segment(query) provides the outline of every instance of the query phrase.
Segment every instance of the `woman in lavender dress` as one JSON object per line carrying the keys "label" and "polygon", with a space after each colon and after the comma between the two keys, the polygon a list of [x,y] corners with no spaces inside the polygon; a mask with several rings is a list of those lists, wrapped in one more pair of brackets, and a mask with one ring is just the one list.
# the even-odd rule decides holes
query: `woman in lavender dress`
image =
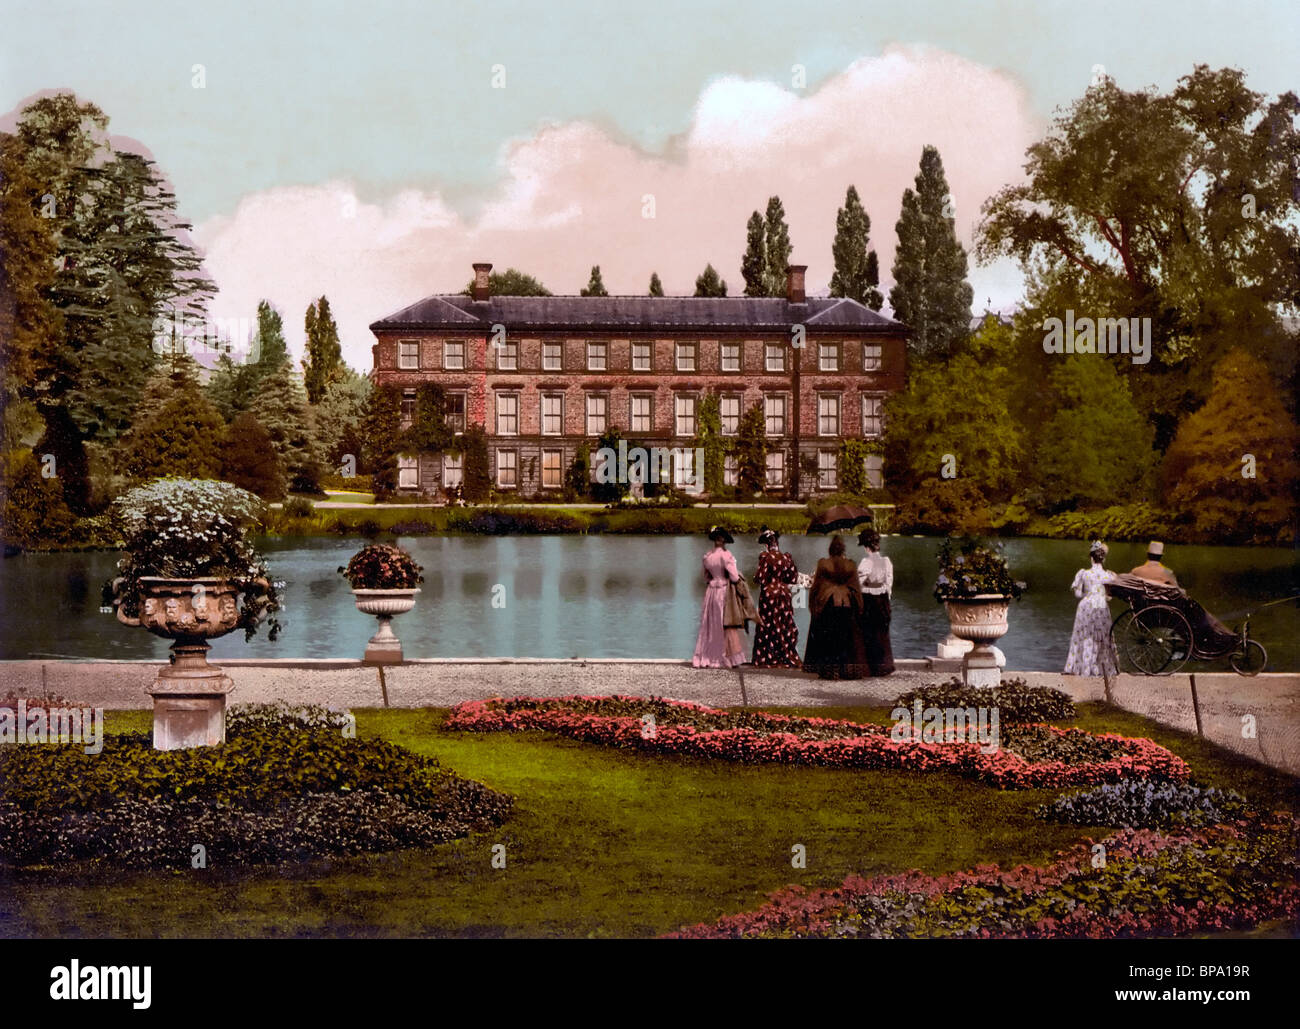
{"label": "woman in lavender dress", "polygon": [[724,529],[715,527],[708,533],[715,546],[703,559],[704,576],[707,583],[696,646],[692,661],[693,667],[725,668],[739,666],[745,662],[740,629],[724,627],[724,611],[728,584],[741,578],[734,556],[725,547],[735,539]]}
{"label": "woman in lavender dress", "polygon": [[1103,542],[1093,541],[1090,550],[1091,567],[1077,572],[1072,584],[1073,593],[1079,600],[1064,675],[1111,676],[1117,673],[1116,657],[1110,635],[1111,617],[1107,602],[1105,583],[1114,579],[1114,574],[1103,566],[1109,550]]}

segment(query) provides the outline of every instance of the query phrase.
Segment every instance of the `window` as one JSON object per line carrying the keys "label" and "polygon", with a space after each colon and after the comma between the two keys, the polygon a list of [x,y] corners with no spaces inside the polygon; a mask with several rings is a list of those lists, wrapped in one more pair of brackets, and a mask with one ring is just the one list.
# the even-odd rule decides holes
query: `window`
{"label": "window", "polygon": [[542,366],[544,371],[557,371],[562,370],[563,362],[563,344],[558,342],[544,342],[542,346]]}
{"label": "window", "polygon": [[825,490],[834,490],[837,485],[837,456],[834,451],[826,450],[820,450],[818,454],[817,462],[818,488]]}
{"label": "window", "polygon": [[651,343],[634,343],[632,345],[632,371],[652,371]]}
{"label": "window", "polygon": [[863,344],[863,372],[880,370],[882,366],[882,348],[880,344]]}
{"label": "window", "polygon": [[785,364],[784,360],[785,352],[783,345],[770,343],[765,345],[765,369],[769,372],[781,372],[785,370]]}
{"label": "window", "polygon": [[397,460],[398,468],[398,488],[419,488],[419,477],[418,458],[399,456]]}
{"label": "window", "polygon": [[830,372],[838,371],[839,365],[839,356],[838,345],[834,343],[822,343],[819,347],[819,371]]}
{"label": "window", "polygon": [[840,417],[840,396],[831,394],[819,394],[818,399],[818,434],[824,436],[833,436],[839,434]]}
{"label": "window", "polygon": [[766,432],[767,436],[781,436],[785,434],[786,399],[784,395],[769,395],[764,398]]}
{"label": "window", "polygon": [[721,371],[726,372],[739,372],[741,368],[741,343],[722,343],[721,348]]}
{"label": "window", "polygon": [[653,420],[652,411],[653,397],[649,394],[633,394],[630,398],[630,430],[634,432],[651,432],[653,428]]}
{"label": "window", "polygon": [[463,455],[455,455],[445,454],[443,458],[443,484],[445,490],[459,487],[463,484]]}
{"label": "window", "polygon": [[696,371],[696,347],[694,343],[679,343],[675,344],[675,367],[678,372],[685,372]]}
{"label": "window", "polygon": [[589,393],[586,398],[586,435],[597,436],[605,432],[607,428],[608,397],[604,394]]}
{"label": "window", "polygon": [[504,340],[496,346],[497,356],[497,370],[518,370],[518,341]]}
{"label": "window", "polygon": [[784,485],[785,470],[784,451],[774,451],[766,454],[766,487],[771,488],[776,488]]}
{"label": "window", "polygon": [[587,347],[587,369],[593,371],[606,371],[607,353],[607,344],[602,342],[588,342]]}
{"label": "window", "polygon": [[680,436],[694,436],[696,429],[696,408],[697,400],[696,396],[683,394],[675,396],[675,435]]}
{"label": "window", "polygon": [[725,435],[737,435],[741,409],[741,397],[736,395],[725,395],[720,398],[719,404],[721,427],[721,432]]}
{"label": "window", "polygon": [[497,435],[518,435],[519,394],[515,393],[497,393]]}
{"label": "window", "polygon": [[864,437],[879,437],[883,432],[883,398],[879,396],[870,396],[864,395],[862,399],[862,432]]}
{"label": "window", "polygon": [[462,370],[465,366],[465,343],[461,341],[448,341],[444,343],[443,356],[443,364],[445,370]]}
{"label": "window", "polygon": [[541,398],[541,431],[543,435],[560,435],[563,431],[563,394],[543,394]]}
{"label": "window", "polygon": [[695,476],[694,460],[695,454],[693,450],[685,449],[674,455],[675,459],[673,463],[673,483],[676,488],[694,490],[699,486]]}
{"label": "window", "polygon": [[466,425],[466,395],[462,393],[450,393],[445,395],[444,420],[447,428],[456,433],[464,432]]}
{"label": "window", "polygon": [[542,488],[560,488],[562,484],[562,467],[563,451],[559,449],[542,449]]}
{"label": "window", "polygon": [[517,488],[517,466],[518,456],[515,450],[497,450],[497,483],[500,488]]}
{"label": "window", "polygon": [[883,488],[884,484],[883,477],[883,457],[879,455],[869,455],[864,458],[864,470],[868,486],[876,489]]}
{"label": "window", "polygon": [[738,459],[736,454],[732,453],[724,454],[723,479],[724,486],[738,486]]}
{"label": "window", "polygon": [[419,341],[404,340],[399,342],[398,365],[400,369],[419,369]]}
{"label": "window", "polygon": [[402,393],[401,404],[400,427],[404,430],[410,428],[414,422],[417,400],[416,389],[404,389]]}

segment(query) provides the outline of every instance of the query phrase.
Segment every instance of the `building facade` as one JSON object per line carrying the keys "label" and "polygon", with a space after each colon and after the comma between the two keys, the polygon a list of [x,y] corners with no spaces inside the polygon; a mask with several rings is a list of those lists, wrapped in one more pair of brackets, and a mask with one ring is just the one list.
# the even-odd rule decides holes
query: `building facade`
{"label": "building facade", "polygon": [[[413,415],[417,387],[434,382],[445,392],[447,420],[455,432],[475,423],[486,429],[494,485],[530,497],[560,491],[580,444],[595,452],[599,435],[615,427],[631,446],[667,448],[680,455],[692,448],[700,399],[711,391],[719,396],[723,435],[736,435],[741,415],[755,403],[762,407],[767,438],[767,490],[776,493],[794,492],[799,459],[806,469],[797,485],[799,493],[835,491],[841,438],[881,438],[884,397],[904,385],[906,327],[850,299],[805,297],[803,266],[790,266],[785,298],[605,297],[525,297],[489,295],[489,263],[476,264],[472,295],[433,295],[372,324],[375,385],[402,388],[404,421]],[[426,453],[399,459],[399,491],[436,497],[462,483],[463,458]],[[682,456],[672,471],[679,484],[691,480],[690,456]],[[882,460],[867,457],[869,482],[883,484]],[[729,458],[724,473],[728,486],[736,483],[736,466]]]}

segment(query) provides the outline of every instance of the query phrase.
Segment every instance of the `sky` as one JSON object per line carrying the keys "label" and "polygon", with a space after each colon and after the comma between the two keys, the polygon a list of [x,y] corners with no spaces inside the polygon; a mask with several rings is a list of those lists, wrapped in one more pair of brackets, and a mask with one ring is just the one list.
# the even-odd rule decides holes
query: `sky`
{"label": "sky", "polygon": [[[807,264],[810,292],[826,290],[836,211],[853,182],[868,211],[887,293],[901,194],[913,181],[923,145],[938,146],[952,191],[959,236],[969,249],[984,200],[1023,175],[1024,151],[1087,86],[1100,65],[1123,88],[1170,88],[1197,63],[1242,68],[1252,89],[1271,95],[1296,89],[1300,7],[1294,0],[1127,2],[765,2],[549,3],[245,0],[206,5],[58,0],[0,0],[0,129],[11,127],[19,109],[41,91],[71,90],[106,111],[116,145],[149,153],[168,176],[219,291],[210,308],[213,318],[251,320],[260,297],[282,310],[291,347],[301,353],[303,312],[314,297],[328,295],[352,366],[371,367],[369,323],[431,293],[459,291],[478,260],[533,273],[556,293],[577,293],[597,263],[610,293],[643,294],[654,270],[669,294],[687,294],[710,261],[738,294],[746,217],[777,193],[785,205],[796,262]],[[1023,294],[1022,277],[1009,261],[980,267],[970,261],[976,309],[1011,310]]]}

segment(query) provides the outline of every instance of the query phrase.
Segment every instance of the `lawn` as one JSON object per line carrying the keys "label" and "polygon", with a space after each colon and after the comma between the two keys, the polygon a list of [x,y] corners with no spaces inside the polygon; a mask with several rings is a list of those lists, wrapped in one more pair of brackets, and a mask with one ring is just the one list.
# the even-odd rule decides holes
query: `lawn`
{"label": "lawn", "polygon": [[[838,884],[848,873],[871,874],[917,868],[934,874],[984,864],[1044,863],[1059,849],[1105,830],[1051,825],[1033,818],[1033,810],[1054,791],[1001,792],[954,776],[703,762],[619,751],[538,734],[453,733],[440,730],[445,711],[368,710],[357,712],[360,735],[379,734],[518,798],[515,815],[499,830],[432,849],[253,871],[216,868],[175,873],[28,870],[10,875],[0,894],[0,935],[48,937],[95,936],[648,936],[760,905],[768,892],[793,882],[815,887]],[[1188,736],[1103,705],[1084,705],[1076,724],[1089,730],[1148,736],[1188,760],[1198,781],[1231,788],[1272,806],[1296,810],[1300,783]],[[816,709],[790,712],[886,722],[887,709]],[[146,729],[148,712],[110,714],[109,731]],[[806,847],[807,869],[791,867],[792,845]],[[506,846],[506,868],[491,868],[492,846]]]}

